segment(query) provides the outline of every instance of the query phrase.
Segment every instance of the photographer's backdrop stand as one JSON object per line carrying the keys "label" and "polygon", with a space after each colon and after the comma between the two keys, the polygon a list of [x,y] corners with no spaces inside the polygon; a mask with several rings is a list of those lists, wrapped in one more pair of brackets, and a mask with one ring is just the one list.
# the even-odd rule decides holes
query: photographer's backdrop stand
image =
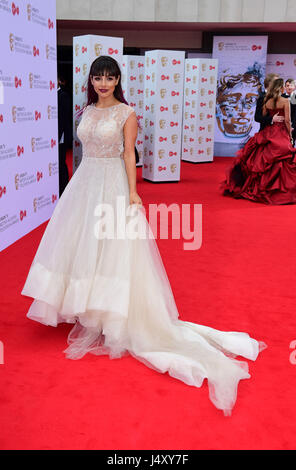
{"label": "photographer's backdrop stand", "polygon": [[56,48],[56,1],[32,0],[29,2],[4,2],[0,10],[0,25],[1,58],[0,77],[1,86],[0,119],[0,251],[7,247],[50,218],[57,201],[59,193],[58,174],[58,137],[57,114],[57,71]]}

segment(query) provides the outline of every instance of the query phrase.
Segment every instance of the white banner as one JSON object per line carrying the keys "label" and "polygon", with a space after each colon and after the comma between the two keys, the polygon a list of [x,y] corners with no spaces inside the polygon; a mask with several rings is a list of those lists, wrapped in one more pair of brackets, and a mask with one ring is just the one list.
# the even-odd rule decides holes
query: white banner
{"label": "white banner", "polygon": [[267,54],[266,74],[271,73],[275,73],[285,80],[290,79],[290,78],[296,80],[296,54]]}
{"label": "white banner", "polygon": [[126,100],[130,106],[134,107],[140,126],[138,129],[138,134],[136,144],[139,156],[139,161],[137,166],[141,166],[143,162],[143,152],[144,148],[143,141],[144,136],[143,127],[144,96],[144,91],[145,57],[143,56],[123,55],[122,72],[122,87],[124,94]]}
{"label": "white banner", "polygon": [[113,57],[119,64],[120,68],[122,68],[123,51],[123,38],[117,38],[104,36],[90,35],[85,35],[81,36],[73,37],[73,175],[80,163],[82,156],[82,147],[77,135],[77,129],[80,120],[76,116],[77,112],[87,105],[87,96],[88,76],[92,62],[101,55],[107,55]]}
{"label": "white banner", "polygon": [[1,53],[0,78],[1,87],[0,118],[0,250],[2,250],[50,218],[57,201],[59,192],[58,175],[58,136],[57,113],[57,75],[56,52],[56,1],[32,0],[27,2],[0,0],[0,31]]}
{"label": "white banner", "polygon": [[180,181],[181,142],[182,134],[182,118],[183,96],[185,51],[157,50],[146,52],[145,57],[145,85],[144,118],[144,161],[142,174],[144,178],[155,182],[174,181]]}
{"label": "white banner", "polygon": [[265,74],[267,49],[267,36],[215,36],[213,44],[213,58],[219,59],[216,116],[216,126],[215,141],[228,144],[240,144],[255,133],[259,128],[257,123],[254,124],[254,118],[256,107],[256,102],[261,90],[263,90]]}
{"label": "white banner", "polygon": [[184,160],[196,163],[201,162],[213,161],[214,147],[215,116],[216,100],[217,79],[218,61],[210,59],[185,59],[185,66],[184,99],[183,114],[182,160]]}

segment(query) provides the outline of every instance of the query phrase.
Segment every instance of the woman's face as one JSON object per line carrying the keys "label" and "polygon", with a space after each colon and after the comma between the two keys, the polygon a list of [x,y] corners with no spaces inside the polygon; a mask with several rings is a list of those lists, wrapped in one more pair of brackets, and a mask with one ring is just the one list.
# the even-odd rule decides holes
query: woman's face
{"label": "woman's face", "polygon": [[99,98],[103,98],[104,99],[112,96],[115,90],[115,88],[119,81],[120,77],[109,76],[105,75],[100,75],[102,76],[94,76],[91,78],[91,82],[93,86],[95,91],[98,95]]}

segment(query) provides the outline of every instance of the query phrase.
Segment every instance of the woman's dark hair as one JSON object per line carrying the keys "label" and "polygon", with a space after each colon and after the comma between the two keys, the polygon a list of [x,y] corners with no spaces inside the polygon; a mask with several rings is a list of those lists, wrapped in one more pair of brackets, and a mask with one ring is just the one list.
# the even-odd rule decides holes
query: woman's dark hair
{"label": "woman's dark hair", "polygon": [[[89,74],[88,78],[87,91],[87,103],[85,107],[76,113],[76,118],[80,117],[84,110],[87,106],[96,103],[98,100],[98,96],[91,82],[91,78],[95,76],[104,76],[102,75],[111,76],[116,78],[120,77],[118,83],[115,88],[114,93],[114,97],[119,101],[128,105],[128,102],[125,100],[121,84],[121,71],[117,61],[109,56],[101,56],[95,59],[91,65]],[[139,128],[142,128],[139,121],[137,118]]]}
{"label": "woman's dark hair", "polygon": [[120,77],[118,83],[115,88],[114,93],[114,97],[119,101],[123,103],[128,104],[124,97],[121,84],[121,71],[119,66],[116,60],[109,56],[101,56],[94,60],[94,61],[91,65],[88,79],[87,94],[87,106],[91,104],[96,103],[98,99],[98,95],[95,91],[91,82],[91,78],[95,76],[103,76],[101,75],[111,76],[116,78]]}

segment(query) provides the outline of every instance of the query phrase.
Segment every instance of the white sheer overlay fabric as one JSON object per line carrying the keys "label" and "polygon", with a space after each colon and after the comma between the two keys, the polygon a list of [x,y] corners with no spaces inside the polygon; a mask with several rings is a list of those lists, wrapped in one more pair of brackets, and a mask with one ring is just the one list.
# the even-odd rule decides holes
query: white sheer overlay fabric
{"label": "white sheer overlay fabric", "polygon": [[[118,197],[127,209],[129,205],[129,189],[123,154],[124,147],[123,128],[126,120],[134,110],[123,103],[106,109],[97,108],[93,105],[86,107],[77,131],[83,146],[83,159],[61,197],[47,226],[31,266],[22,294],[34,299],[27,314],[29,318],[46,325],[57,326],[60,322],[75,323],[68,337],[68,346],[65,352],[68,358],[79,359],[89,352],[97,355],[106,354],[111,358],[118,358],[128,353],[149,367],[162,373],[168,372],[172,376],[191,386],[200,387],[205,378],[208,382],[210,399],[216,407],[229,415],[236,401],[238,381],[250,377],[247,363],[233,358],[240,355],[254,361],[265,345],[242,332],[224,332],[179,319],[179,315],[167,275],[143,208],[133,205],[136,216],[138,233],[145,233],[146,237],[99,238],[98,233],[99,208],[104,203],[118,212]],[[127,225],[133,216],[121,212],[113,225],[115,229]]]}

